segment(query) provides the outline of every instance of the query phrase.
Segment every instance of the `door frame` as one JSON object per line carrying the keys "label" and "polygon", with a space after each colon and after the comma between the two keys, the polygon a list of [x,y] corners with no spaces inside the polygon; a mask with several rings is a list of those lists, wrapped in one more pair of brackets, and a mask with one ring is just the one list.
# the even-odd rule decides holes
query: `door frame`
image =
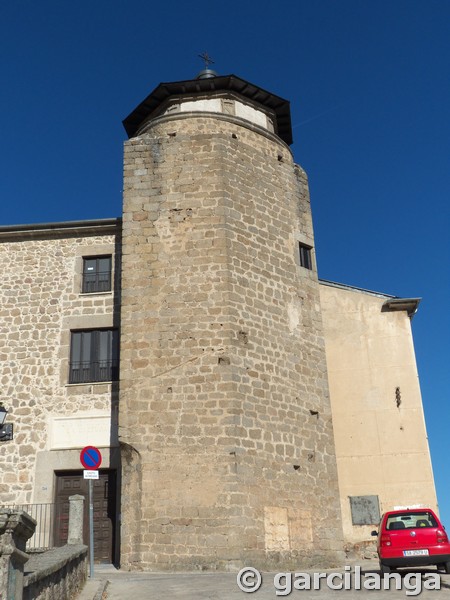
{"label": "door frame", "polygon": [[[83,479],[83,469],[59,469],[54,471],[54,501],[55,509],[53,531],[54,544],[56,540],[60,541],[59,533],[61,525],[62,506],[58,499],[58,477],[78,477],[86,482],[86,489],[80,492],[85,498],[83,517],[83,542],[89,547],[89,500],[87,488],[88,481]],[[112,468],[99,469],[99,474],[108,475],[108,483],[109,487],[108,494],[108,517],[111,523],[111,538],[109,563],[115,564],[118,551],[117,544],[117,534],[118,514],[117,510],[118,490],[117,486],[118,480],[118,474],[116,469]]]}

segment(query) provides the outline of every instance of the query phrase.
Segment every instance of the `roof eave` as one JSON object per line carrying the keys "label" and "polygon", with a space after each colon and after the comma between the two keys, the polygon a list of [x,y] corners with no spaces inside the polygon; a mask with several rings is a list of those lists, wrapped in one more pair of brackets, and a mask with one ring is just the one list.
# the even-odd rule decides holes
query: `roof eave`
{"label": "roof eave", "polygon": [[121,229],[122,218],[111,218],[109,219],[103,219],[72,221],[54,222],[31,224],[12,225],[0,227],[0,241],[13,241],[17,240],[61,236],[69,236],[78,235],[82,236],[98,234],[102,235],[115,234]]}
{"label": "roof eave", "polygon": [[408,317],[412,319],[416,313],[419,305],[421,301],[421,298],[392,298],[383,303],[382,311],[407,311]]}
{"label": "roof eave", "polygon": [[176,82],[160,83],[150,95],[133,110],[123,122],[124,127],[129,137],[134,137],[138,131],[141,124],[158,109],[161,104],[171,96],[188,94],[199,95],[209,92],[232,91],[237,93],[274,111],[276,115],[278,128],[278,136],[289,145],[293,144],[290,111],[290,102],[234,75],[228,75],[204,79],[189,80]]}

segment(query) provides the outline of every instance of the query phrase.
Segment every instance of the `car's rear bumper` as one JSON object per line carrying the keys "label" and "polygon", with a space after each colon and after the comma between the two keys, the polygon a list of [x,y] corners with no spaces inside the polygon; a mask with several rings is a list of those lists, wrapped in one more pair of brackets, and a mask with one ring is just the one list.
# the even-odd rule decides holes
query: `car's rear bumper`
{"label": "car's rear bumper", "polygon": [[423,566],[436,565],[442,563],[450,562],[450,554],[434,554],[436,555],[421,556],[417,556],[380,558],[380,563],[390,567],[406,567]]}

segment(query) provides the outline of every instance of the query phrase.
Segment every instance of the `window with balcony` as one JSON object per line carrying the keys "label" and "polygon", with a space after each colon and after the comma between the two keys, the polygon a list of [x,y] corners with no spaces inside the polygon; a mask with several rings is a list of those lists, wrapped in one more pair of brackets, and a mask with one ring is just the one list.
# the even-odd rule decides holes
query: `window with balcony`
{"label": "window with balcony", "polygon": [[119,347],[118,338],[119,334],[116,329],[94,329],[90,330],[71,331],[71,344],[69,378],[69,383],[75,384],[77,383],[100,382],[117,380],[119,372]]}
{"label": "window with balcony", "polygon": [[111,255],[106,256],[83,257],[83,267],[82,290],[83,293],[94,293],[111,291],[111,280],[112,264]]}

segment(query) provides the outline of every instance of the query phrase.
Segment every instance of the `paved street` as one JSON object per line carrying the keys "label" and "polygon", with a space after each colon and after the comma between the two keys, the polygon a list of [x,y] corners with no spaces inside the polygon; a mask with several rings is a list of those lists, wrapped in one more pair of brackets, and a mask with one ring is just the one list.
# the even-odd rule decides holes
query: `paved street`
{"label": "paved street", "polygon": [[[285,578],[281,578],[277,584],[279,594],[274,584],[274,574],[263,573],[262,584],[259,590],[253,593],[245,593],[238,588],[236,573],[196,573],[192,574],[134,573],[99,568],[96,574],[96,579],[108,579],[109,583],[106,592],[106,600],[123,600],[129,598],[133,600],[160,600],[164,598],[190,600],[234,600],[247,598],[257,600],[271,600],[285,596],[292,598],[309,598],[319,600],[328,599],[351,598],[370,595],[371,600],[394,598],[407,598],[419,595],[421,600],[429,600],[433,598],[448,598],[450,590],[450,575],[439,574],[441,590],[425,590],[426,581],[430,582],[429,575],[437,573],[433,569],[416,569],[422,573],[420,577],[409,575],[410,571],[403,571],[403,589],[397,591],[393,582],[390,590],[377,591],[364,589],[364,582],[373,581],[367,573],[378,573],[376,564],[369,566],[365,564],[360,573],[361,589],[355,590],[355,572],[352,573],[352,590],[333,590],[328,588],[326,578],[321,579],[320,590],[294,589],[294,575],[292,579],[292,590],[289,594]],[[348,571],[339,571],[342,575],[331,580],[331,584],[336,586],[343,585],[350,575]],[[313,584],[313,575],[311,572],[311,587]],[[328,575],[338,571],[327,571]],[[302,579],[303,585],[306,579]]]}

